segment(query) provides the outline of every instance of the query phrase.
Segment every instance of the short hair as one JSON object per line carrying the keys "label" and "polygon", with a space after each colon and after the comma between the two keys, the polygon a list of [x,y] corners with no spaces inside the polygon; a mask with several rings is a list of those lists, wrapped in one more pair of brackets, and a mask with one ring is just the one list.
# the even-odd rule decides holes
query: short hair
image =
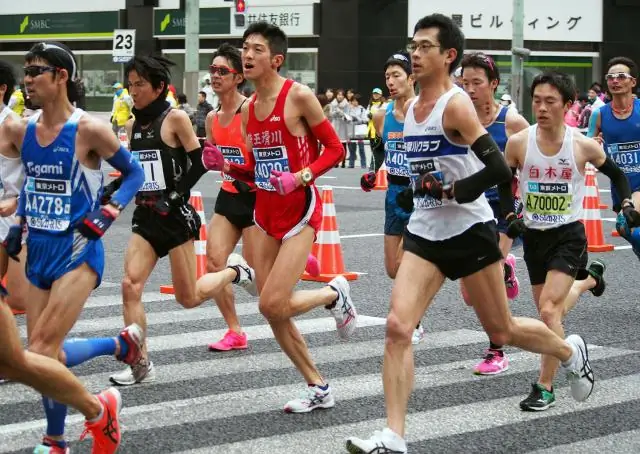
{"label": "short hair", "polygon": [[408,51],[400,50],[389,57],[385,63],[383,70],[386,71],[391,66],[399,66],[408,76],[412,74],[411,59]]}
{"label": "short hair", "polygon": [[263,22],[254,22],[246,29],[243,35],[243,42],[250,36],[256,34],[261,35],[268,43],[272,56],[282,54],[285,60],[286,60],[288,48],[288,39],[286,33],[279,27],[270,23],[261,21]]}
{"label": "short hair", "polygon": [[198,94],[203,96],[206,100],[207,95],[206,92],[202,91],[199,91]]}
{"label": "short hair", "polygon": [[74,55],[70,48],[60,42],[41,42],[32,46],[25,56],[25,62],[28,64],[35,62],[37,60],[42,60],[57,68],[66,70],[68,74],[68,80],[66,85],[67,91],[67,97],[70,102],[74,102],[78,100],[77,87],[75,83],[77,75],[77,63]]}
{"label": "short hair", "polygon": [[16,79],[15,74],[13,68],[9,63],[4,61],[0,61],[0,85],[6,85],[6,91],[2,100],[2,102],[6,105],[8,104],[14,89],[16,85]]}
{"label": "short hair", "polygon": [[442,14],[435,13],[421,18],[416,24],[414,28],[414,35],[421,30],[431,28],[438,28],[438,39],[440,42],[440,52],[443,53],[443,50],[453,48],[457,51],[457,55],[455,59],[451,64],[449,68],[450,75],[458,66],[463,57],[465,38],[463,32],[451,18]]}
{"label": "short hair", "polygon": [[531,87],[530,95],[533,97],[535,89],[538,85],[545,84],[549,84],[558,90],[561,95],[564,104],[575,99],[576,87],[574,81],[568,74],[557,71],[546,71],[534,77]]}
{"label": "short hair", "polygon": [[162,56],[149,55],[147,56],[135,56],[125,64],[124,71],[125,79],[127,79],[130,72],[134,71],[143,79],[147,80],[152,86],[155,89],[163,88],[158,99],[166,99],[167,93],[171,80],[170,67],[175,65],[175,63]]}
{"label": "short hair", "polygon": [[187,97],[186,94],[182,93],[181,93],[177,95],[177,102],[181,104],[185,104],[188,103]]}
{"label": "short hair", "polygon": [[464,68],[476,68],[483,69],[490,83],[495,80],[500,81],[500,75],[499,70],[493,58],[481,52],[473,52],[475,53],[468,54],[463,57],[461,61],[462,74],[464,74]]}
{"label": "short hair", "polygon": [[[239,50],[235,47],[228,43],[222,43],[218,48],[213,54],[212,59],[214,59],[217,57],[224,57],[229,63],[232,69],[234,69],[238,74],[243,75],[243,67],[241,54]],[[244,87],[245,79],[238,85],[238,88]]]}
{"label": "short hair", "polygon": [[630,73],[631,76],[637,79],[638,75],[638,68],[635,62],[631,59],[627,57],[622,56],[618,56],[611,59],[607,62],[606,69],[607,73],[610,69],[610,68],[616,65],[621,64],[629,67]]}

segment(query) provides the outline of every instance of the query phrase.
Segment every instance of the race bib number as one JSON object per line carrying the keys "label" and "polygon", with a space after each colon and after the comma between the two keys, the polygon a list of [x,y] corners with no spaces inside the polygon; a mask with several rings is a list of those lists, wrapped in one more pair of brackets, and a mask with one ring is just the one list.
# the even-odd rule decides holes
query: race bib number
{"label": "race bib number", "polygon": [[160,150],[139,150],[137,151],[131,151],[134,157],[141,165],[144,171],[144,183],[138,192],[152,192],[161,191],[166,189],[166,185],[162,160]]}
{"label": "race bib number", "polygon": [[567,216],[571,214],[573,196],[570,183],[551,183],[527,182],[527,191],[524,198],[524,206],[527,218],[533,221],[551,224],[560,224],[565,222]]}
{"label": "race bib number", "polygon": [[621,169],[625,174],[634,173],[640,173],[640,142],[628,142],[626,143],[611,144],[608,148],[611,158]]}
{"label": "race bib number", "polygon": [[[414,158],[409,160],[409,167],[408,167],[413,188],[415,192],[417,179],[422,175],[428,173],[432,174],[437,179],[442,182],[444,181],[442,172],[437,158]],[[430,209],[439,208],[448,203],[448,200],[439,200],[427,195],[422,196],[414,196],[414,209]]]}
{"label": "race bib number", "polygon": [[410,177],[407,155],[404,142],[392,140],[385,143],[385,164],[389,174],[404,177]]}
{"label": "race bib number", "polygon": [[255,173],[255,183],[258,188],[268,191],[275,191],[269,180],[272,170],[283,172],[288,172],[290,170],[287,152],[285,146],[276,146],[278,147],[258,148],[254,148],[253,151],[256,162]]}
{"label": "race bib number", "polygon": [[[245,164],[245,160],[240,148],[236,147],[224,146],[218,146],[218,148],[221,152],[224,157],[227,161],[241,165]],[[226,181],[233,181],[235,179],[223,173],[223,179]]]}
{"label": "race bib number", "polygon": [[71,214],[71,182],[67,180],[55,180],[32,177],[27,177],[25,184],[25,210],[28,226],[31,228],[60,232],[68,230],[70,224]]}

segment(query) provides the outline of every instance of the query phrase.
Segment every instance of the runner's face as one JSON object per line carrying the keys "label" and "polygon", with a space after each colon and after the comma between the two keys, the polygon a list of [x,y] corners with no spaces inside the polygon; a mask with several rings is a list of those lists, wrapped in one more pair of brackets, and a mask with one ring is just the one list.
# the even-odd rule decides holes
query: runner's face
{"label": "runner's face", "polygon": [[[213,59],[210,70],[211,80],[212,84],[211,85],[214,92],[219,95],[235,91],[242,80],[242,76],[235,73],[232,64],[224,57],[218,56]],[[224,71],[228,74],[221,75]]]}
{"label": "runner's face", "polygon": [[390,65],[385,72],[385,81],[391,98],[396,99],[401,96],[406,96],[410,89],[409,77],[400,65]]}
{"label": "runner's face", "polygon": [[[631,93],[636,85],[636,79],[632,78],[630,74],[630,68],[627,66],[622,64],[618,64],[612,66],[608,71],[605,77],[609,90],[612,95],[618,95]],[[609,76],[611,75],[616,75],[616,77]]]}
{"label": "runner's face", "polygon": [[439,29],[434,27],[420,30],[413,36],[412,42],[407,46],[411,56],[412,64],[412,71],[414,76],[417,81],[428,79],[433,76],[444,75],[449,76],[449,68],[451,64],[455,59],[457,52],[454,48],[444,51],[440,48],[439,33]]}
{"label": "runner's face", "polygon": [[557,88],[549,84],[541,84],[536,86],[534,91],[532,104],[535,117],[540,128],[552,128],[564,124],[564,116],[569,108],[571,103],[563,103],[562,95]]}
{"label": "runner's face", "polygon": [[135,108],[139,110],[144,108],[159,97],[160,93],[165,89],[164,84],[158,89],[154,89],[149,81],[143,78],[133,69],[128,75],[129,93],[133,101]]}
{"label": "runner's face", "polygon": [[27,93],[32,102],[36,105],[42,105],[47,101],[55,99],[61,89],[67,82],[66,72],[54,67],[44,60],[40,59],[36,59],[25,64],[25,70],[24,81]]}
{"label": "runner's face", "polygon": [[283,64],[283,55],[272,55],[270,49],[267,39],[261,35],[254,34],[247,37],[243,44],[242,54],[243,70],[246,79],[251,80],[259,79],[263,75],[273,71],[277,71],[277,68]]}
{"label": "runner's face", "polygon": [[497,80],[495,81],[489,82],[486,72],[483,68],[473,67],[467,67],[463,69],[462,84],[463,88],[470,97],[476,107],[480,107],[493,100],[493,95],[498,82]]}

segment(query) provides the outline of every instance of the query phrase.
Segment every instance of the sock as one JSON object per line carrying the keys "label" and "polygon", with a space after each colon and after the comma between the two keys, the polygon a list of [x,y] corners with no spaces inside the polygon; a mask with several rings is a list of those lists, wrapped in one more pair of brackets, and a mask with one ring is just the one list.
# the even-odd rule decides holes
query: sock
{"label": "sock", "polygon": [[[114,355],[116,350],[117,345],[115,339],[111,338],[93,338],[89,339],[71,339],[64,341],[63,348],[66,358],[65,366],[72,367],[81,364],[97,356],[103,356]],[[121,342],[121,351],[127,348],[125,342]]]}
{"label": "sock", "polygon": [[490,342],[490,348],[491,350],[502,351],[503,346],[498,345],[493,343],[494,342]]}
{"label": "sock", "polygon": [[62,436],[64,433],[65,425],[65,421],[67,413],[67,406],[57,402],[47,397],[43,396],[42,398],[47,421],[47,427],[46,434],[49,436]]}
{"label": "sock", "polygon": [[50,447],[57,447],[61,449],[66,449],[67,445],[66,441],[62,440],[54,440],[47,436],[46,435],[43,439],[42,445]]}
{"label": "sock", "polygon": [[571,366],[576,363],[578,353],[577,348],[572,344],[568,344],[571,346],[572,350],[572,354],[570,358],[565,362],[562,362],[562,366],[566,367],[567,368]]}
{"label": "sock", "polygon": [[336,298],[331,304],[325,306],[326,309],[330,310],[334,308],[336,306],[339,299],[339,295],[340,295],[339,291],[335,288],[331,286],[329,286],[331,289],[335,291],[338,296]]}

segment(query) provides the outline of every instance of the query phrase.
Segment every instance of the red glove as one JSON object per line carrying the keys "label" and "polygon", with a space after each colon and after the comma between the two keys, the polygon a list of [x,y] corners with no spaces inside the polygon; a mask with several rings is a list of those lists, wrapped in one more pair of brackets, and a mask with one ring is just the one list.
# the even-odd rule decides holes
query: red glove
{"label": "red glove", "polygon": [[361,187],[365,192],[369,192],[375,187],[376,177],[376,173],[374,172],[370,172],[363,174],[360,181]]}
{"label": "red glove", "polygon": [[224,166],[225,161],[223,156],[219,149],[214,145],[209,142],[205,142],[205,145],[202,152],[202,161],[203,165],[207,170],[218,171],[222,170]]}

